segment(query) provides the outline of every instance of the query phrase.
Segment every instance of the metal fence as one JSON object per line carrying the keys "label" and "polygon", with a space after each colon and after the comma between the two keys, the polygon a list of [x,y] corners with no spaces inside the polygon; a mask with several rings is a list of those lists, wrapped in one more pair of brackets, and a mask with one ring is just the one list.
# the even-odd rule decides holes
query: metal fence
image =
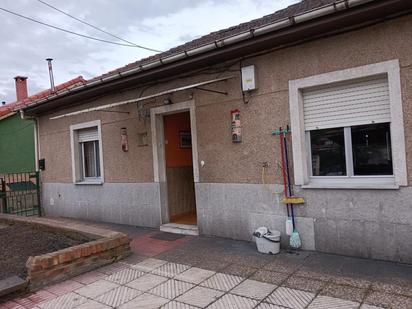
{"label": "metal fence", "polygon": [[25,216],[41,216],[40,197],[40,185],[39,172],[27,172],[25,173],[20,173],[0,174],[0,208],[1,212],[6,213]]}

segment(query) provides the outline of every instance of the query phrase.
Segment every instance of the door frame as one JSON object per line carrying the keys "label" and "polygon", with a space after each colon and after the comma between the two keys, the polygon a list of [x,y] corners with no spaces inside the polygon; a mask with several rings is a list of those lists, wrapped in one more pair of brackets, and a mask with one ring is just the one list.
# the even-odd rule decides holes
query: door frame
{"label": "door frame", "polygon": [[[192,142],[193,179],[195,184],[199,182],[199,175],[198,152],[195,108],[195,101],[193,100],[157,107],[150,110],[151,128],[153,155],[153,162],[154,182],[159,183],[160,205],[160,220],[161,224],[169,223],[169,214],[167,188],[166,165],[165,149],[164,126],[163,117],[166,115],[189,111],[190,115],[191,136]],[[196,185],[195,187],[195,197],[196,195]]]}

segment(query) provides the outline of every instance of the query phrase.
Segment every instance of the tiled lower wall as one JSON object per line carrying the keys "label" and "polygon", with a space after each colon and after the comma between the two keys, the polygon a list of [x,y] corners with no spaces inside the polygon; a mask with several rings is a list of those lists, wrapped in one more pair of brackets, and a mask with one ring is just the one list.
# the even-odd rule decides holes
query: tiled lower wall
{"label": "tiled lower wall", "polygon": [[160,227],[160,208],[159,185],[156,183],[106,183],[102,185],[77,185],[66,183],[42,183],[42,204],[45,214],[49,216],[57,216],[82,219],[94,221],[151,227]]}
{"label": "tiled lower wall", "polygon": [[[304,197],[307,203],[295,207],[297,229],[301,236],[303,249],[362,257],[412,263],[412,202],[412,189],[408,187],[397,190],[359,190],[301,189],[296,187],[296,194]],[[218,236],[242,240],[253,240],[252,233],[258,226],[264,226],[281,231],[283,247],[288,245],[288,238],[285,234],[286,208],[280,201],[283,196],[283,186],[279,185],[212,183],[196,183],[195,188],[199,230],[201,234]],[[46,214],[133,225],[152,227],[159,227],[161,223],[160,216],[160,192],[158,183],[130,184],[121,184],[107,183],[101,186],[84,186],[69,184],[55,184],[45,183],[43,187],[43,204]]]}
{"label": "tiled lower wall", "polygon": [[[296,225],[302,239],[303,249],[361,257],[408,263],[412,263],[412,190],[409,186],[398,190],[343,190],[321,189],[300,189],[298,186],[295,190],[297,196],[304,196],[306,203],[300,206],[295,206]],[[253,230],[260,226],[265,226],[279,230],[282,234],[282,244],[287,246],[288,238],[285,234],[285,221],[286,211],[285,207],[280,201],[283,195],[282,186],[272,185],[244,184],[198,183],[196,187],[196,197],[199,222],[199,229],[201,234],[221,236],[236,239],[250,240]]]}

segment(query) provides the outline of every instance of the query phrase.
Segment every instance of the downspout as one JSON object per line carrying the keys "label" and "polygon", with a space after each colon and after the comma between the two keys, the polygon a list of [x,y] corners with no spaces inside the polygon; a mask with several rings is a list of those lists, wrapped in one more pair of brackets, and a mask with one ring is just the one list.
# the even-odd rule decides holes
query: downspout
{"label": "downspout", "polygon": [[20,115],[21,119],[26,120],[32,120],[34,124],[34,144],[35,152],[35,168],[36,172],[39,172],[39,161],[40,155],[39,130],[39,126],[37,117],[31,117],[27,116],[24,114],[24,110],[20,110]]}

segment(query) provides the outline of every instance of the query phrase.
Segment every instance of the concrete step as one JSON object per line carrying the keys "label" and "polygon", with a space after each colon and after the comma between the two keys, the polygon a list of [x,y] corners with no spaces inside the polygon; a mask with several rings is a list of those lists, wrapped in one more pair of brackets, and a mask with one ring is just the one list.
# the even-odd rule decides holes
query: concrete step
{"label": "concrete step", "polygon": [[168,223],[160,226],[160,231],[165,232],[179,234],[197,236],[199,235],[198,227],[195,225],[191,225],[172,223]]}
{"label": "concrete step", "polygon": [[27,285],[27,282],[21,278],[17,276],[13,276],[2,280],[0,280],[0,297],[4,296],[5,295],[19,291],[21,291],[25,289]]}

